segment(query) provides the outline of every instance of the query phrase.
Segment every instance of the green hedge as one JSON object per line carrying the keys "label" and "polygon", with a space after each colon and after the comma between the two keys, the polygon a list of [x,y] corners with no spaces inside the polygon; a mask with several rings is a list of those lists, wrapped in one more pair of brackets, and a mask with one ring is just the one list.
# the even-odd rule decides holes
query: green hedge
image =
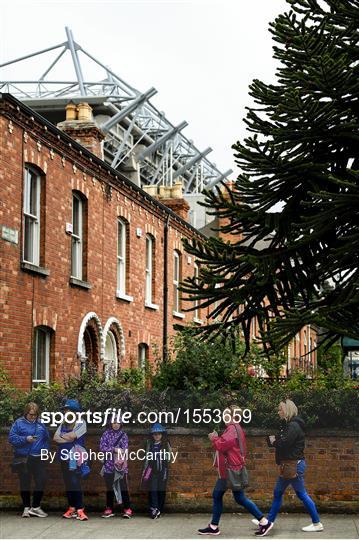
{"label": "green hedge", "polygon": [[[21,415],[26,402],[33,401],[39,404],[42,410],[59,411],[65,397],[78,398],[84,410],[103,411],[110,407],[130,411],[135,414],[141,411],[175,411],[180,407],[184,409],[224,409],[228,404],[235,403],[252,411],[252,427],[272,428],[278,422],[277,407],[280,400],[284,398],[293,399],[308,427],[359,428],[359,391],[356,383],[344,377],[341,365],[336,357],[333,361],[327,356],[324,369],[319,369],[314,379],[308,379],[305,374],[299,372],[284,380],[279,380],[279,369],[284,357],[266,359],[259,348],[253,346],[251,352],[244,357],[244,346],[240,339],[225,342],[220,340],[210,343],[204,343],[194,337],[190,329],[177,335],[170,350],[169,361],[165,362],[156,353],[157,363],[154,376],[147,365],[145,372],[138,369],[120,370],[118,377],[107,383],[99,374],[86,372],[79,378],[68,378],[61,384],[42,385],[27,393],[14,389],[0,369],[0,425],[7,426],[17,417]],[[249,376],[248,366],[263,367],[273,378],[267,379]],[[187,425],[183,416],[179,416],[178,425]]]}
{"label": "green hedge", "polygon": [[[308,427],[325,427],[359,429],[359,389],[347,384],[328,387],[328,380],[312,381],[303,381],[300,376],[285,383],[269,383],[252,379],[251,384],[243,383],[236,389],[226,387],[209,391],[200,390],[196,391],[154,388],[150,390],[129,388],[118,382],[106,383],[98,377],[84,375],[81,379],[69,379],[64,385],[54,384],[48,386],[42,385],[28,393],[17,390],[7,384],[0,387],[0,424],[7,427],[16,418],[21,415],[26,402],[33,401],[39,404],[42,410],[51,411],[59,411],[65,397],[73,397],[79,399],[84,410],[103,411],[110,407],[131,411],[134,415],[140,411],[176,411],[179,406],[183,409],[223,409],[231,402],[252,410],[252,420],[250,427],[273,428],[277,423],[277,406],[280,400],[287,397],[293,399]],[[184,426],[188,425],[182,415],[177,424]],[[194,426],[199,424],[189,423]]]}

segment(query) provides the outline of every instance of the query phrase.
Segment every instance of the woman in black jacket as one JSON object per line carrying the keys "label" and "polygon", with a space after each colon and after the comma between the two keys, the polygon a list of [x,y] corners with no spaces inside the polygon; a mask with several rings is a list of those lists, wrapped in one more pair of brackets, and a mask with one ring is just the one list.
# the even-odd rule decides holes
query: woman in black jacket
{"label": "woman in black jacket", "polygon": [[306,466],[304,455],[305,440],[304,427],[304,421],[298,415],[298,410],[293,401],[287,399],[279,404],[278,413],[281,419],[281,424],[279,432],[275,436],[271,434],[268,438],[268,445],[275,448],[275,456],[276,462],[279,467],[280,475],[274,489],[274,496],[271,508],[267,518],[269,522],[265,525],[259,525],[259,529],[255,533],[256,536],[264,536],[268,534],[273,525],[282,503],[282,497],[287,487],[291,485],[309,513],[312,519],[312,524],[301,529],[305,532],[318,532],[323,530],[315,504],[306,491],[304,484],[304,474]]}

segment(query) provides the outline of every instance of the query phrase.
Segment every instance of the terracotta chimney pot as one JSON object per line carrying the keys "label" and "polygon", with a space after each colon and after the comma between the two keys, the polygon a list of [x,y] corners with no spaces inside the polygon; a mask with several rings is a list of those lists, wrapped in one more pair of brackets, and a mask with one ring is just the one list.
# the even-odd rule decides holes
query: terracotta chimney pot
{"label": "terracotta chimney pot", "polygon": [[78,120],[81,121],[89,122],[93,120],[92,115],[92,109],[89,105],[88,103],[80,103],[77,108],[78,110]]}
{"label": "terracotta chimney pot", "polygon": [[70,101],[66,107],[66,121],[73,121],[77,119],[77,107],[75,103],[71,102]]}
{"label": "terracotta chimney pot", "polygon": [[181,198],[183,197],[182,188],[182,182],[183,181],[180,180],[176,181],[174,186],[172,187],[171,192],[171,197],[174,198]]}

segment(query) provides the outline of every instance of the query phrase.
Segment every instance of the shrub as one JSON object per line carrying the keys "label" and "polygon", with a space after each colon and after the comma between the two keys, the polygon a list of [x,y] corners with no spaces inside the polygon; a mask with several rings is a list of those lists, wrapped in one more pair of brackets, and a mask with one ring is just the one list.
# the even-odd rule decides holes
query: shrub
{"label": "shrub", "polygon": [[227,391],[238,388],[241,383],[248,382],[253,378],[248,375],[248,366],[258,366],[265,360],[260,350],[254,345],[252,350],[244,359],[244,343],[239,339],[225,341],[218,339],[212,342],[204,342],[195,337],[192,329],[188,328],[176,335],[170,349],[169,360],[165,362],[157,355],[157,371],[152,380],[153,387],[162,390],[168,388],[188,391],[205,392],[225,389]]}
{"label": "shrub", "polygon": [[[17,417],[21,415],[26,402],[36,401],[42,410],[59,411],[65,397],[79,399],[83,410],[102,411],[111,408],[131,411],[134,416],[141,411],[177,411],[180,406],[183,411],[187,409],[223,409],[233,402],[252,411],[252,421],[249,427],[261,427],[273,429],[278,423],[277,407],[280,400],[287,398],[293,399],[308,427],[330,427],[359,429],[359,392],[354,382],[344,377],[341,366],[335,365],[324,371],[320,369],[314,379],[308,379],[304,373],[297,372],[289,379],[280,381],[253,377],[248,374],[248,365],[263,366],[263,358],[259,349],[255,349],[247,358],[243,360],[243,345],[239,341],[234,343],[215,342],[206,344],[194,339],[189,330],[176,338],[173,344],[169,362],[160,362],[156,373],[152,378],[152,389],[145,390],[145,375],[141,369],[122,369],[116,379],[105,381],[103,375],[87,371],[78,378],[70,377],[62,384],[41,385],[27,393],[11,387],[5,375],[0,372],[0,424],[7,426]],[[183,413],[178,420],[178,425],[189,426]],[[147,366],[146,377],[150,377],[151,371]],[[215,423],[205,424],[206,428],[214,427]],[[189,425],[198,426],[193,420]]]}
{"label": "shrub", "polygon": [[325,372],[329,372],[332,370],[342,366],[343,353],[341,345],[339,340],[332,345],[327,349],[322,347],[318,349],[317,355],[318,359],[318,366]]}

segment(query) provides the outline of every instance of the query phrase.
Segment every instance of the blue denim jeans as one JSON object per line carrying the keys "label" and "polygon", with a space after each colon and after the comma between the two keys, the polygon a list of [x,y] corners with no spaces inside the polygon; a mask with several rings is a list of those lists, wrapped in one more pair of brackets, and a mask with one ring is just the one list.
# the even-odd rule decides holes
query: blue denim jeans
{"label": "blue denim jeans", "polygon": [[306,468],[306,464],[304,460],[301,460],[297,465],[297,478],[286,480],[281,477],[278,478],[274,491],[274,496],[271,508],[268,514],[268,519],[270,522],[274,522],[279,511],[282,503],[283,494],[288,486],[291,485],[295,491],[296,495],[303,503],[311,517],[313,523],[318,523],[320,520],[315,504],[306,491],[304,484],[304,473]]}
{"label": "blue denim jeans", "polygon": [[[223,510],[223,496],[227,488],[227,479],[218,479],[215,485],[212,496],[213,498],[213,514],[211,522],[214,525],[218,525],[220,520],[221,515]],[[256,519],[260,520],[263,516],[263,514],[253,502],[245,496],[243,489],[239,491],[232,491],[234,498],[237,503],[241,505],[249,511]]]}

